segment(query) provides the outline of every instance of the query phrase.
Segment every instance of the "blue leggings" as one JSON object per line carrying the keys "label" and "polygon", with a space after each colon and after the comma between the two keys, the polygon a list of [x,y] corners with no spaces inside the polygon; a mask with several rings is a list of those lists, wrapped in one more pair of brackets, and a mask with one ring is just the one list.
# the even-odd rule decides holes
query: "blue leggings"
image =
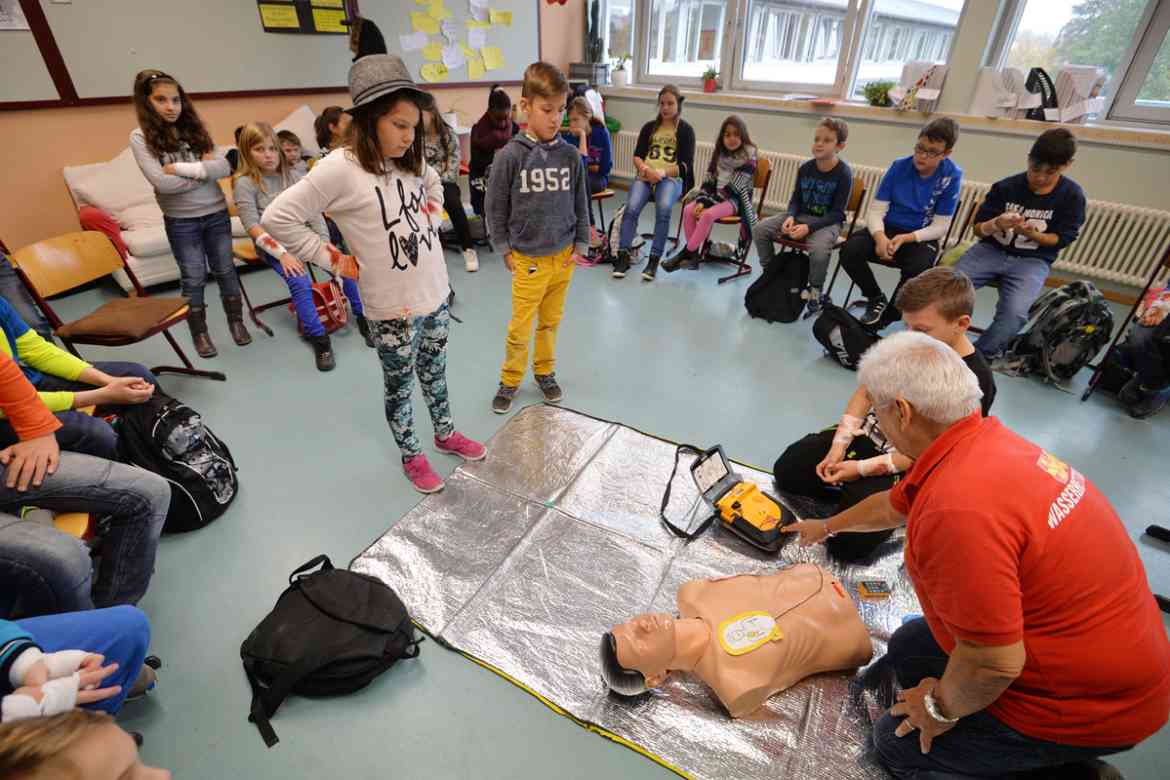
{"label": "blue leggings", "polygon": [[[293,305],[306,337],[313,338],[326,335],[325,326],[321,323],[312,294],[312,281],[306,270],[306,274],[301,276],[291,276],[285,273],[279,261],[264,251],[258,250],[259,255],[285,282],[289,290]],[[364,312],[356,281],[342,277],[342,289],[349,302],[355,316],[362,317]]]}
{"label": "blue leggings", "polygon": [[104,655],[106,665],[116,662],[119,668],[101,683],[99,687],[121,686],[121,690],[116,696],[83,707],[113,714],[119,710],[142,667],[150,642],[150,628],[146,615],[136,607],[124,605],[110,608],[48,615],[16,621],[19,626],[30,634],[44,653],[66,650],[79,650]]}

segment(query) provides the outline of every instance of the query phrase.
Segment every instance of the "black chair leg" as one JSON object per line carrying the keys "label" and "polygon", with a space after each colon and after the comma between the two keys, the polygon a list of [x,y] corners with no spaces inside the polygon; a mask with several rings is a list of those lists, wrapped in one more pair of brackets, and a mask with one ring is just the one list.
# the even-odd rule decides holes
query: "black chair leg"
{"label": "black chair leg", "polygon": [[258,310],[253,306],[245,286],[241,279],[240,284],[241,292],[245,303],[248,309],[250,317],[254,324],[270,337],[274,337],[274,333],[271,328],[259,319],[258,314]]}
{"label": "black chair leg", "polygon": [[218,381],[226,381],[226,375],[221,372],[196,369],[169,330],[163,330],[162,334],[172,347],[183,363],[183,367],[159,366],[150,368],[153,374],[167,373],[190,376]]}

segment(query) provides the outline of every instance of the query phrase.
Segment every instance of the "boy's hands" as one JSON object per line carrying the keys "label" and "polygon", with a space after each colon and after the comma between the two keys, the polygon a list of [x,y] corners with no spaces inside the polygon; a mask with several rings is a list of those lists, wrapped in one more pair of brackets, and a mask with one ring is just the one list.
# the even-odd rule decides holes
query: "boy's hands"
{"label": "boy's hands", "polygon": [[563,267],[568,267],[574,264],[581,264],[586,262],[583,256],[575,252],[574,252],[563,262]]}
{"label": "boy's hands", "polygon": [[512,255],[512,253],[508,253],[503,256],[504,263],[508,271],[511,273],[515,271],[515,267]]}

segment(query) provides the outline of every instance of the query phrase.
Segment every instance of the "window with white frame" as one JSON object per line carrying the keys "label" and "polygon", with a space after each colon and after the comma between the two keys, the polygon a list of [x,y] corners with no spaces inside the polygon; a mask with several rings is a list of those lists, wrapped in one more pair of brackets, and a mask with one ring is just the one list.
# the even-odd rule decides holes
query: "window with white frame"
{"label": "window with white frame", "polygon": [[850,94],[855,98],[861,98],[866,84],[876,81],[898,82],[905,64],[914,61],[925,61],[942,64],[946,63],[965,0],[872,0],[863,29],[860,58]]}
{"label": "window with white frame", "polygon": [[748,0],[741,77],[746,82],[776,82],[798,85],[833,85],[836,81],[839,59],[844,46],[845,23],[850,4],[847,0]]}
{"label": "window with white frame", "polygon": [[650,0],[647,45],[646,72],[652,76],[683,77],[699,78],[709,66],[719,71],[721,66],[724,25],[729,3],[725,0]]}
{"label": "window with white frame", "polygon": [[605,0],[605,18],[602,25],[608,61],[626,55],[632,55],[635,49],[634,30],[635,8],[635,0]]}

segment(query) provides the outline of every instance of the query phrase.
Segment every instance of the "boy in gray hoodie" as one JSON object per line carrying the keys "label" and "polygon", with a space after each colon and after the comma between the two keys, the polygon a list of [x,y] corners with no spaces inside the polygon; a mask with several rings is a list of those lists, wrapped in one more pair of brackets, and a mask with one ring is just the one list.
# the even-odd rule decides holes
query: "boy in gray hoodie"
{"label": "boy in gray hoodie", "polygon": [[485,208],[493,242],[512,275],[512,313],[507,330],[505,356],[498,391],[492,403],[493,412],[501,414],[508,412],[526,370],[534,319],[536,326],[533,372],[546,401],[557,403],[564,397],[554,375],[556,332],[563,315],[565,299],[577,261],[588,251],[589,229],[587,184],[578,149],[565,143],[560,136],[569,83],[558,67],[539,61],[525,69],[520,107],[528,116],[528,130],[516,136],[496,154],[488,183]]}

